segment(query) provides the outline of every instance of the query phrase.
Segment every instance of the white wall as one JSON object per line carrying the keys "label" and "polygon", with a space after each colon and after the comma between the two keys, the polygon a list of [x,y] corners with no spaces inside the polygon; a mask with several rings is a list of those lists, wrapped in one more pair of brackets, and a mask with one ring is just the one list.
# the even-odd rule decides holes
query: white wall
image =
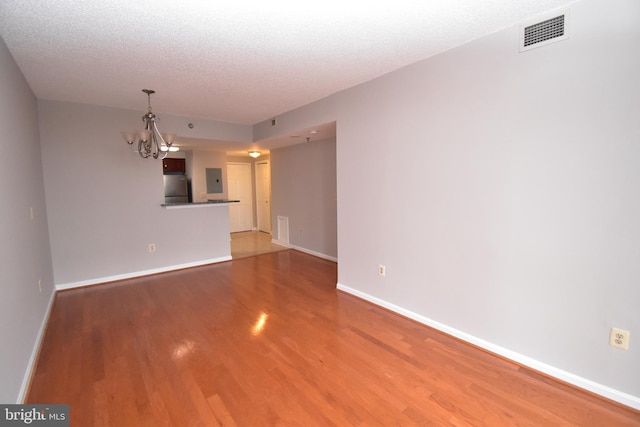
{"label": "white wall", "polygon": [[[0,127],[3,131],[0,146],[3,158],[0,170],[0,199],[2,203],[0,210],[0,283],[1,290],[0,311],[0,403],[16,403],[22,400],[27,386],[25,375],[35,358],[35,350],[42,333],[48,307],[54,294],[54,285],[48,234],[40,148],[38,137],[38,120],[36,99],[3,42],[0,38]],[[39,279],[42,284],[42,293],[38,287]]]}
{"label": "white wall", "polygon": [[[278,117],[278,123],[292,129],[312,122],[321,123],[337,118],[338,214],[339,281],[342,288],[412,315],[584,387],[640,408],[640,343],[633,338],[640,330],[640,221],[640,54],[640,2],[633,0],[588,0],[571,6],[571,39],[518,54],[518,28],[509,28]],[[614,326],[632,331],[630,350],[622,351],[608,346],[609,327]],[[254,135],[270,136],[266,122],[255,126]],[[379,263],[387,265],[386,278],[376,276]]]}
{"label": "white wall", "polygon": [[277,239],[278,216],[287,217],[289,226],[289,244],[293,247],[309,251],[331,259],[337,259],[336,155],[336,140],[332,139],[310,142],[277,149],[271,151],[272,209],[272,228],[274,232],[274,239]]}
{"label": "white wall", "polygon": [[[168,210],[160,206],[163,202],[162,161],[143,159],[129,149],[120,136],[121,129],[135,129],[140,119],[140,112],[101,107],[39,100],[40,127],[46,195],[55,282],[60,287],[99,282],[116,277],[223,258],[230,256],[228,211],[226,207]],[[149,243],[156,244],[156,253],[148,253]],[[160,116],[165,124],[173,120],[170,116]],[[205,135],[214,139],[217,135]]]}

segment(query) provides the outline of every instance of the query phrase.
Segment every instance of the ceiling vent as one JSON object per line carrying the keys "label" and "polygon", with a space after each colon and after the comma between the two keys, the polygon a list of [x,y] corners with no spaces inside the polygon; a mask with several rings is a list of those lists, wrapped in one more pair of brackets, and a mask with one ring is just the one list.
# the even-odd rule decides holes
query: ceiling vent
{"label": "ceiling vent", "polygon": [[520,53],[531,49],[541,47],[556,42],[564,40],[569,38],[569,14],[567,10],[546,19],[521,26],[520,37]]}

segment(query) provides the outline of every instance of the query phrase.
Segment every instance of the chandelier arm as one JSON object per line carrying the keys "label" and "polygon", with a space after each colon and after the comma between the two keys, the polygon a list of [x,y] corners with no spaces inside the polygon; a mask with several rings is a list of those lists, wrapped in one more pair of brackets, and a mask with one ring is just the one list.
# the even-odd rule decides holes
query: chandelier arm
{"label": "chandelier arm", "polygon": [[[156,119],[152,120],[152,124],[154,131],[154,136],[155,134],[159,138],[162,143],[163,144],[158,144],[156,139],[156,141],[158,152],[161,152],[163,155],[159,158],[162,159],[166,158],[169,152],[169,150],[168,150],[172,143],[166,142],[162,135],[157,126]],[[167,148],[166,152],[161,150],[162,145],[166,146]]]}
{"label": "chandelier arm", "polygon": [[147,158],[148,156],[146,149],[144,146],[144,142],[141,138],[138,142],[138,151],[139,155],[143,158]]}
{"label": "chandelier arm", "polygon": [[154,117],[152,113],[148,113],[142,118],[145,123],[145,129],[149,134],[148,139],[143,141],[143,145],[145,149],[145,155],[142,157],[147,158],[153,155],[153,138],[154,140],[153,130],[151,124]]}
{"label": "chandelier arm", "polygon": [[162,145],[166,146],[167,148],[171,147],[172,143],[173,142],[167,142],[162,135],[157,126],[156,120],[154,120],[152,124],[155,131],[159,137],[162,143]]}
{"label": "chandelier arm", "polygon": [[151,130],[151,136],[150,136],[152,144],[152,150],[153,154],[152,154],[154,159],[158,159],[160,152],[160,147],[158,143],[156,131],[154,122],[151,122],[152,129]]}

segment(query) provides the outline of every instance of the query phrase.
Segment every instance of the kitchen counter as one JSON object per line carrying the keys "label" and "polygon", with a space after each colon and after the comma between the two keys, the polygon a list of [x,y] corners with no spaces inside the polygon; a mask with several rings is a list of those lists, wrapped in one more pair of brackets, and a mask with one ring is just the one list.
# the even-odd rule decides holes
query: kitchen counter
{"label": "kitchen counter", "polygon": [[182,203],[167,203],[160,205],[166,209],[187,208],[195,208],[217,206],[227,206],[231,203],[238,203],[240,200],[210,200],[206,202]]}

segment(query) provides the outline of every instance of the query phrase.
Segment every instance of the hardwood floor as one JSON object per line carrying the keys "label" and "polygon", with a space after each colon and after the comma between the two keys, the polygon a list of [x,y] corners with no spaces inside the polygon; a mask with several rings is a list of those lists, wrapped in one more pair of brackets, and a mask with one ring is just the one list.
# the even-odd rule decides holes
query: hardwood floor
{"label": "hardwood floor", "polygon": [[336,290],[337,264],[292,250],[288,250],[212,265],[58,293],[28,398],[28,403],[70,403],[71,426],[411,426],[639,426],[640,413],[607,401],[542,376],[417,323]]}

